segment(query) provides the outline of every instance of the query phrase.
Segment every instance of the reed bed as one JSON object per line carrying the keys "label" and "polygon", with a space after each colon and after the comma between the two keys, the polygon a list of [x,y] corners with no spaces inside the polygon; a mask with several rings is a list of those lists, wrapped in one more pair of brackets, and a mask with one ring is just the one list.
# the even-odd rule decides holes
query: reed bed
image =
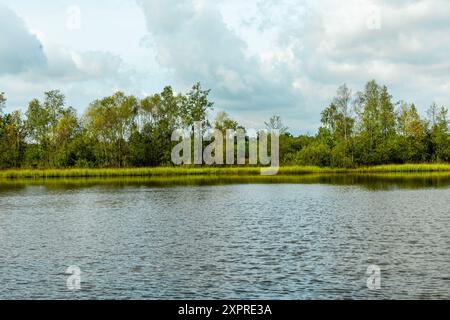
{"label": "reed bed", "polygon": [[382,165],[369,167],[365,167],[354,169],[355,172],[370,173],[376,173],[403,172],[407,173],[416,172],[446,172],[450,171],[450,163],[437,163],[435,164],[416,164]]}
{"label": "reed bed", "polygon": [[[13,179],[56,178],[83,178],[94,177],[99,178],[122,177],[168,177],[213,175],[224,176],[249,176],[260,175],[260,168],[244,166],[238,167],[207,167],[185,166],[177,167],[157,167],[135,168],[113,168],[91,169],[74,168],[72,169],[22,169],[0,170],[0,178]],[[298,175],[320,173],[331,173],[335,174],[352,173],[401,173],[424,172],[450,172],[450,164],[443,163],[441,164],[413,164],[391,165],[384,165],[351,169],[318,167],[312,166],[284,166],[279,169],[278,175]]]}

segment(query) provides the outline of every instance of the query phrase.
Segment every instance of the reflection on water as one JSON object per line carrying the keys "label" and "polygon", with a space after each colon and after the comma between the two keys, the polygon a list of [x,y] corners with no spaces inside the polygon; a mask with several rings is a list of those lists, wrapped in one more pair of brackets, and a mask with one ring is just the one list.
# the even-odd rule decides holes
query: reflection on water
{"label": "reflection on water", "polygon": [[[35,298],[53,298],[178,299],[241,298],[246,299],[389,298],[450,299],[450,177],[444,174],[403,175],[313,175],[290,177],[198,177],[187,179],[100,179],[5,181],[0,182],[0,299]],[[367,267],[373,264],[381,266],[381,290],[371,291],[366,287]],[[64,271],[70,266],[78,266],[81,270],[81,291],[69,291],[66,286],[67,276]]]}
{"label": "reflection on water", "polygon": [[197,186],[237,184],[320,184],[343,185],[358,185],[371,190],[386,190],[398,188],[407,188],[411,189],[428,188],[445,188],[450,186],[450,173],[442,172],[436,172],[432,173],[399,173],[377,174],[311,174],[297,175],[253,176],[207,175],[171,177],[130,177],[108,178],[73,178],[21,179],[0,179],[0,193],[16,190],[33,185],[44,186],[51,189],[65,189],[80,188],[98,185],[105,185],[121,187],[126,186],[162,186],[160,187],[191,185]]}

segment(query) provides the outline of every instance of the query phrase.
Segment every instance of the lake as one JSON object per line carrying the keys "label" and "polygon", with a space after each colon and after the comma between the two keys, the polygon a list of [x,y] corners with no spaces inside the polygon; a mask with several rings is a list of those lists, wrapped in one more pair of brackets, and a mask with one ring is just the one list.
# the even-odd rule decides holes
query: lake
{"label": "lake", "polygon": [[[137,179],[8,180],[0,181],[0,299],[324,299],[450,299],[450,174],[388,175],[312,175],[299,177],[235,178],[217,177],[213,178],[197,177],[183,183],[183,179]],[[380,287],[374,291],[367,286],[367,268],[372,265],[380,267]],[[72,275],[65,273],[70,265],[80,269],[80,291],[67,286],[67,279]]]}

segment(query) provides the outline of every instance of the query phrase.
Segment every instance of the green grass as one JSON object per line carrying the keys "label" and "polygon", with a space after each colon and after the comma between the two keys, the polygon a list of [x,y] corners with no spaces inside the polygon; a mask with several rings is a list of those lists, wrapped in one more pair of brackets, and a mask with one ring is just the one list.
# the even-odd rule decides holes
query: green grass
{"label": "green grass", "polygon": [[[183,166],[179,167],[164,167],[142,168],[117,168],[95,169],[22,169],[4,170],[0,171],[0,178],[42,178],[97,177],[153,177],[176,176],[220,175],[225,175],[229,176],[242,175],[251,176],[260,174],[260,168],[256,167],[190,167]],[[287,167],[280,169],[280,173],[287,174],[317,173],[336,172],[332,169],[313,167]]]}
{"label": "green grass", "polygon": [[[0,178],[7,179],[57,178],[83,178],[94,177],[99,178],[122,177],[169,177],[192,176],[206,176],[210,175],[225,176],[249,176],[260,175],[260,168],[256,167],[193,167],[181,166],[179,167],[130,168],[81,169],[77,168],[71,169],[24,169],[0,170]],[[385,165],[369,167],[363,167],[355,169],[326,168],[311,166],[286,166],[280,168],[278,175],[298,175],[320,173],[324,174],[327,173],[339,174],[350,173],[401,173],[424,172],[450,172],[450,164],[405,164],[401,165]]]}
{"label": "green grass", "polygon": [[436,164],[411,164],[389,165],[383,165],[368,167],[364,167],[353,170],[356,172],[368,173],[401,172],[445,172],[450,171],[450,163],[438,163]]}

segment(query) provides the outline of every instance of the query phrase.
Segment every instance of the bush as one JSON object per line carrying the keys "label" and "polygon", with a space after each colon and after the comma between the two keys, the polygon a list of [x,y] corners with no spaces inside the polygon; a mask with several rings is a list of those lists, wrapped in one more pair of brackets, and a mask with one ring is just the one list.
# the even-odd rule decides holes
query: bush
{"label": "bush", "polygon": [[297,153],[294,160],[296,164],[305,165],[312,165],[325,167],[326,166],[330,166],[331,162],[331,151],[327,144],[319,143],[313,143],[303,149]]}

